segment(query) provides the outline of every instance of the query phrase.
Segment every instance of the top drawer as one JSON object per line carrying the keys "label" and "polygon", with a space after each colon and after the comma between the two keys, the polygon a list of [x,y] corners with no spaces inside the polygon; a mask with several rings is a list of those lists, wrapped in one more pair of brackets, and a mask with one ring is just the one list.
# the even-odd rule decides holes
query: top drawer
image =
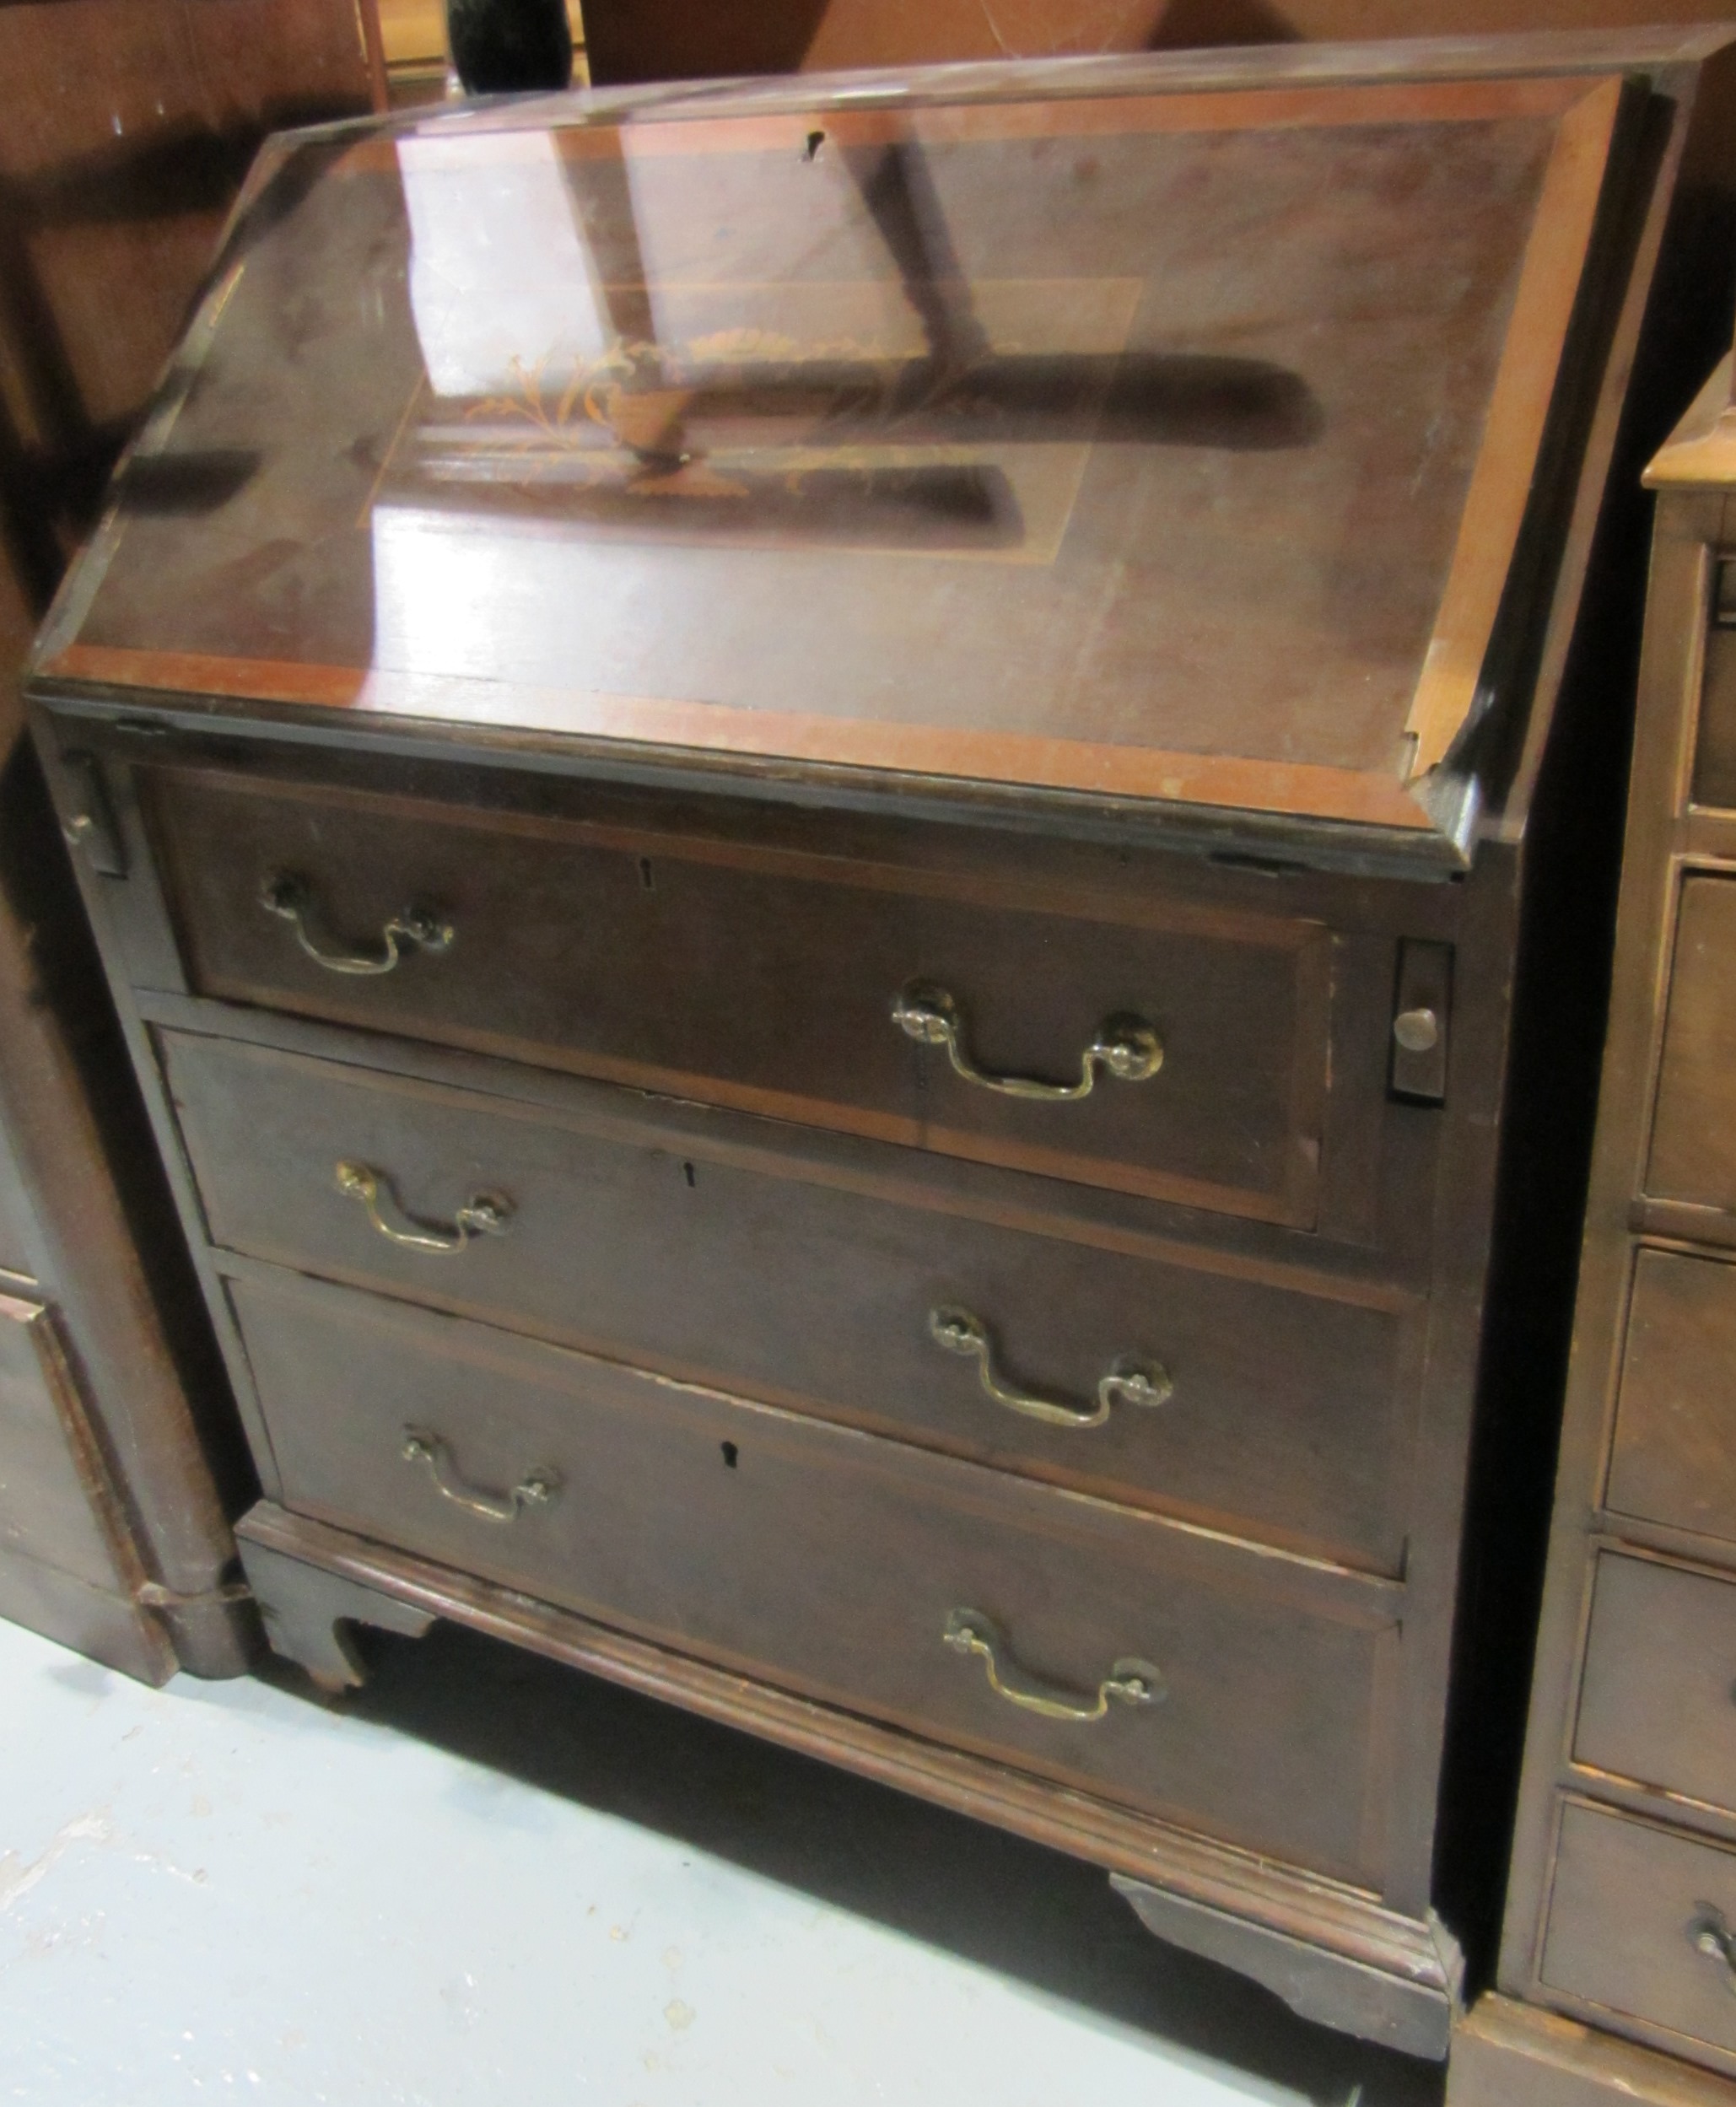
{"label": "top drawer", "polygon": [[992,870],[921,870],[709,837],[649,832],[178,767],[140,770],[140,790],[190,986],[197,993],[461,1046],[660,1091],[1296,1226],[1313,1226],[1329,1052],[1332,941],[1318,921],[1179,901],[1043,891]]}

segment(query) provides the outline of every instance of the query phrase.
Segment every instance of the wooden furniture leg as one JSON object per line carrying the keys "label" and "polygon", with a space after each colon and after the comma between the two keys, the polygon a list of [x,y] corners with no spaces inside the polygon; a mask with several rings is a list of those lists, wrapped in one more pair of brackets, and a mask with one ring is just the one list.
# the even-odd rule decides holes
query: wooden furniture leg
{"label": "wooden furniture leg", "polygon": [[[1226,1965],[1260,1982],[1302,2018],[1418,2056],[1444,2058],[1463,1966],[1455,1942],[1437,1922],[1434,1928],[1438,1964],[1431,1979],[1324,1953],[1317,1942],[1285,1932],[1123,1874],[1111,1873],[1111,1886],[1129,1902],[1147,1929],[1167,1943]],[[1414,1953],[1406,1955],[1413,1971],[1417,1964]]]}
{"label": "wooden furniture leg", "polygon": [[245,1541],[240,1547],[243,1563],[273,1652],[300,1666],[320,1689],[332,1694],[363,1684],[367,1673],[348,1626],[364,1624],[413,1637],[423,1637],[436,1620],[431,1614],[255,1543]]}

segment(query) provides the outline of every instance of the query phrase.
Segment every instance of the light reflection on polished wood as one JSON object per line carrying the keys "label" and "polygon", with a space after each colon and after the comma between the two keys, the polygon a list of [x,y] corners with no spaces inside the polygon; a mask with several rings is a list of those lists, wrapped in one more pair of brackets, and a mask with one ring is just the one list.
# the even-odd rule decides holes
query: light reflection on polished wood
{"label": "light reflection on polished wood", "polygon": [[[502,121],[347,144],[308,210],[266,235],[278,263],[377,274],[382,256],[407,260],[362,331],[335,319],[296,349],[289,425],[194,392],[133,466],[89,595],[46,648],[45,676],[594,740],[641,753],[677,749],[1366,826],[1437,862],[1464,853],[1430,783],[1474,708],[1624,105],[1620,80],[1585,75],[1303,87],[950,103],[930,89],[889,110],[853,106],[841,88],[786,116],[674,108],[616,126]],[[228,279],[207,356],[252,368],[262,402],[293,385],[257,265]],[[1246,313],[1233,288],[1280,251],[1294,260]],[[1183,201],[1198,225],[1182,249],[1163,234]]]}

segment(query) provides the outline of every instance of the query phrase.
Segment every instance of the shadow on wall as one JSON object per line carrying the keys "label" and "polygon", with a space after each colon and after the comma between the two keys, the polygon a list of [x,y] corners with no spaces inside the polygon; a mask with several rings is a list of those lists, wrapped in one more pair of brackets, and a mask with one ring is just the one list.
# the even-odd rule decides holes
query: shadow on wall
{"label": "shadow on wall", "polygon": [[[617,1816],[1029,1985],[1045,1995],[1328,2107],[1437,2107],[1443,2091],[1441,2069],[1306,2024],[1253,1983],[1153,1939],[1111,1889],[1103,1871],[827,1765],[454,1626],[441,1625],[420,1641],[364,1630],[359,1635],[372,1677],[342,1708],[591,1808]],[[267,1677],[313,1702],[300,1673],[274,1662]]]}
{"label": "shadow on wall", "polygon": [[1302,31],[1277,8],[1263,0],[1173,0],[1160,8],[1145,41],[1145,49],[1166,50],[1292,43],[1304,40]]}
{"label": "shadow on wall", "polygon": [[1304,35],[1271,0],[586,0],[585,13],[592,79],[596,84],[1009,57],[1033,57],[1297,41]]}

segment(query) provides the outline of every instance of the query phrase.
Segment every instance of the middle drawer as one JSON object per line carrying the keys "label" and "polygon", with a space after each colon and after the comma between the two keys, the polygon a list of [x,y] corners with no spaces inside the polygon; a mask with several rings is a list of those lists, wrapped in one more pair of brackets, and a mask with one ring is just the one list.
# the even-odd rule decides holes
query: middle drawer
{"label": "middle drawer", "polygon": [[878,1195],[808,1156],[786,1163],[767,1150],[768,1124],[716,1113],[704,1122],[712,1145],[666,1145],[623,1095],[613,1116],[520,1102],[267,1048],[170,1030],[159,1048],[214,1243],[241,1253],[482,1318],[604,1355],[1174,1513],[1382,1573],[1402,1569],[1423,1306],[1379,1286],[1345,1282],[1342,1299],[1254,1278],[1218,1253],[1173,1263]]}
{"label": "middle drawer", "polygon": [[1575,1763],[1729,1812],[1736,1813],[1736,1594],[1732,1581],[1658,1560],[1604,1550],[1598,1557],[1582,1684],[1572,1751]]}

